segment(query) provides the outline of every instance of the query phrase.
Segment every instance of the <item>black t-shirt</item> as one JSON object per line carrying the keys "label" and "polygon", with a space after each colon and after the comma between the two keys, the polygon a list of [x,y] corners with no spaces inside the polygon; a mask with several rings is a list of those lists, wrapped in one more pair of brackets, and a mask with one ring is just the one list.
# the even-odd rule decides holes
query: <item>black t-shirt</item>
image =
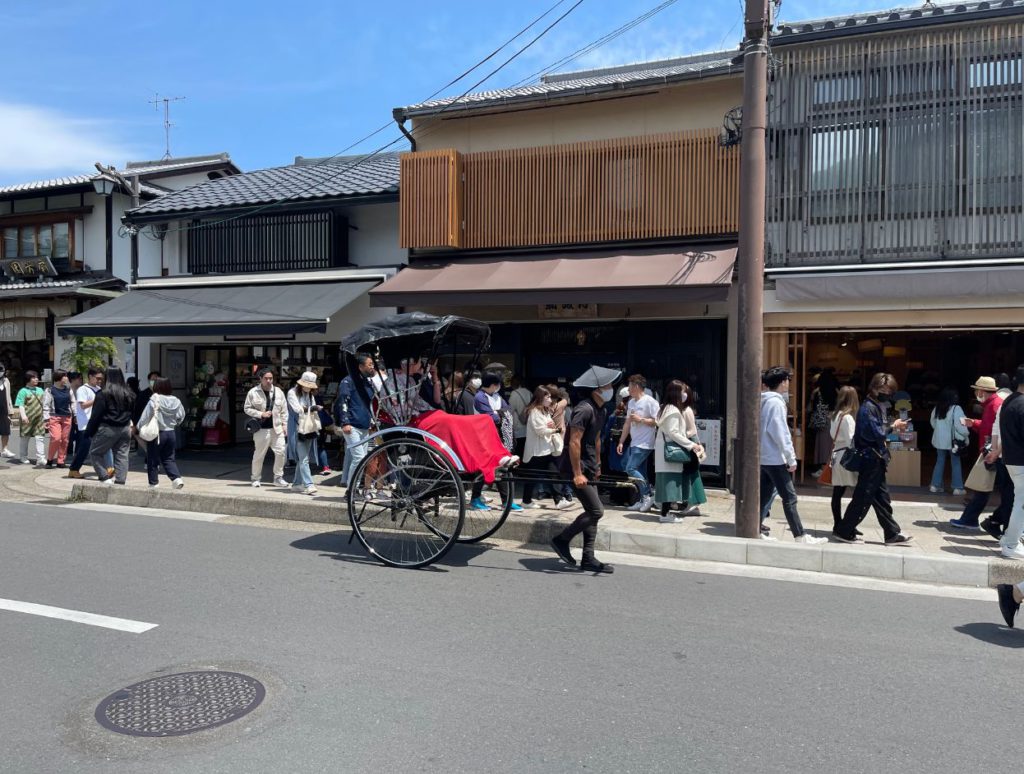
{"label": "black t-shirt", "polygon": [[[274,391],[269,392],[261,389],[265,397],[266,411],[272,411]],[[262,429],[272,429],[273,425],[273,415],[269,417],[260,419],[260,425]]]}
{"label": "black t-shirt", "polygon": [[591,478],[598,473],[597,443],[606,420],[606,408],[597,406],[589,396],[575,406],[569,423],[570,437],[573,429],[579,429],[583,431],[581,442],[581,470],[586,475]]}
{"label": "black t-shirt", "polygon": [[1000,440],[1003,460],[1006,465],[1024,466],[1024,396],[1020,393],[1013,393],[1002,403],[1000,411]]}

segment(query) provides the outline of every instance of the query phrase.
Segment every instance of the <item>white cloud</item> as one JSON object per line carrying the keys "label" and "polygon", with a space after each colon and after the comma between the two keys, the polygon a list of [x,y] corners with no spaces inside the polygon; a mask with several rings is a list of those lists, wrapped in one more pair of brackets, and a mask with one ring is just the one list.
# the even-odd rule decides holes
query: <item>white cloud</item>
{"label": "white cloud", "polygon": [[51,109],[25,104],[19,104],[0,101],[0,175],[10,183],[41,177],[91,172],[96,161],[118,165],[138,154],[129,146],[112,137],[102,121],[72,117]]}

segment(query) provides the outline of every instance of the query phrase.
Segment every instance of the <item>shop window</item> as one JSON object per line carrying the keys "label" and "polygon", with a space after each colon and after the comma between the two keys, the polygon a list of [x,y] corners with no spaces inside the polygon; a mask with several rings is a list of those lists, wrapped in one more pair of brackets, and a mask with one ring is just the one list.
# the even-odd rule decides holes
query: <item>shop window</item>
{"label": "shop window", "polygon": [[880,175],[880,131],[877,125],[849,126],[814,129],[810,149],[809,172],[810,213],[813,218],[843,218],[860,216],[862,209],[861,197],[878,191]]}
{"label": "shop window", "polygon": [[42,224],[31,224],[5,227],[3,233],[2,258],[18,258],[47,257],[53,259],[56,265],[62,263],[66,265],[72,254],[72,245],[70,223],[65,222]]}

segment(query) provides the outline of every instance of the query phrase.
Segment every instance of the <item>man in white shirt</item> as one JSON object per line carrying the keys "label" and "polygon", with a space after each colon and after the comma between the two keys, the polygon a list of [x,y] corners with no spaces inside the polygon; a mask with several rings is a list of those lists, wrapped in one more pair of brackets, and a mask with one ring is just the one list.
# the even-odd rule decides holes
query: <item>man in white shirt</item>
{"label": "man in white shirt", "polygon": [[[68,478],[78,479],[83,478],[80,469],[87,459],[91,444],[91,438],[84,433],[88,424],[96,394],[100,391],[102,375],[102,370],[95,368],[89,368],[87,374],[85,383],[78,387],[74,394],[75,417],[78,429],[74,458],[69,466]],[[107,466],[112,468],[112,456]]]}
{"label": "man in white shirt", "polygon": [[[640,373],[629,377],[628,384],[630,399],[627,405],[627,416],[617,450],[618,454],[623,457],[623,469],[632,479],[636,479],[641,498],[630,510],[649,512],[653,505],[653,493],[647,478],[647,461],[654,448],[657,429],[657,418],[660,408],[658,402],[646,392],[646,379]],[[630,443],[628,453],[623,453],[627,439]]]}

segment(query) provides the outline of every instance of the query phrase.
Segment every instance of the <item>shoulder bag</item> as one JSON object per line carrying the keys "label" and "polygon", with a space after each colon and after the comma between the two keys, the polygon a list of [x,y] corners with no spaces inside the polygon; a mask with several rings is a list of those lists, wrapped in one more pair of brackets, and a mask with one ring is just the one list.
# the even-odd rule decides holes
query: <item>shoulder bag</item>
{"label": "shoulder bag", "polygon": [[141,439],[146,442],[154,442],[159,436],[159,423],[157,413],[158,411],[156,395],[150,398],[151,418],[138,429],[138,434]]}
{"label": "shoulder bag", "polygon": [[953,420],[954,414],[954,407],[950,407],[949,412],[949,417],[951,432],[951,454],[960,457],[965,455],[969,448],[969,436],[966,438],[961,438],[957,436],[956,427]]}
{"label": "shoulder bag", "polygon": [[821,472],[818,478],[819,483],[827,486],[832,484],[833,467],[832,460],[834,457],[834,447],[845,416],[839,418],[836,430],[832,438],[832,444],[833,450],[830,454],[830,459],[822,468]]}

